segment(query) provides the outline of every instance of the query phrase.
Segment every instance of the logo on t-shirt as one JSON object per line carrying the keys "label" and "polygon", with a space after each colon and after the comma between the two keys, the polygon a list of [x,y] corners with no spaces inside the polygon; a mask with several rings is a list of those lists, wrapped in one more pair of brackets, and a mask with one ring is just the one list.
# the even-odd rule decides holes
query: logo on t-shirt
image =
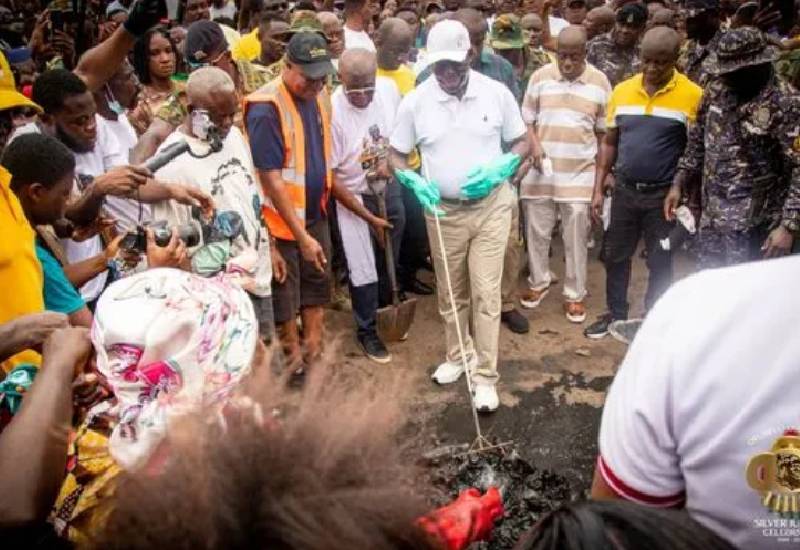
{"label": "logo on t-shirt", "polygon": [[762,499],[762,504],[770,510],[784,517],[800,518],[800,431],[793,429],[787,429],[773,444],[770,451],[757,454],[750,459],[746,471],[747,481],[750,487],[759,493]]}

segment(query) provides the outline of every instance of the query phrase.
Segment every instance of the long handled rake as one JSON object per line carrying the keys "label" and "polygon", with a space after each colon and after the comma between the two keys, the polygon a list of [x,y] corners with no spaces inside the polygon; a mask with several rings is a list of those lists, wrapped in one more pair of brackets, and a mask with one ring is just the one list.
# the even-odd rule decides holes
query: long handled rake
{"label": "long handled rake", "polygon": [[[462,365],[465,373],[471,410],[476,433],[476,438],[470,446],[467,453],[482,452],[509,445],[511,442],[494,445],[483,435],[474,401],[473,386],[471,377],[472,373],[469,367],[457,309],[454,296],[445,247],[438,212],[433,212],[438,244],[442,259],[443,267],[452,314],[454,318],[458,339],[459,348]],[[425,178],[429,181],[429,174],[425,157],[422,155],[422,166]]]}

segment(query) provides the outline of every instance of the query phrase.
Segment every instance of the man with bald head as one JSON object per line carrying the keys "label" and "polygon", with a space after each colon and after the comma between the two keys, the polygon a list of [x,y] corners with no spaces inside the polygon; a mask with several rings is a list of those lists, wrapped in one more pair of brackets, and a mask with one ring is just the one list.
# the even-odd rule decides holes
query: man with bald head
{"label": "man with bald head", "polygon": [[[388,78],[376,77],[376,54],[364,49],[346,49],[340,59],[339,70],[342,85],[336,89],[331,99],[332,107],[331,133],[332,137],[332,165],[335,189],[340,186],[350,192],[337,202],[337,217],[349,273],[350,290],[358,344],[370,360],[380,363],[388,363],[392,357],[377,334],[376,315],[379,304],[379,273],[383,274],[384,285],[389,292],[385,258],[378,242],[373,242],[370,236],[370,225],[379,235],[384,231],[385,223],[380,218],[366,210],[364,205],[377,213],[377,202],[368,185],[368,181],[384,186],[392,225],[394,251],[398,252],[403,228],[402,203],[397,182],[391,180],[386,164],[389,133],[400,98],[394,84]],[[398,215],[394,215],[399,206]]]}
{"label": "man with bald head", "polygon": [[[427,234],[422,209],[410,189],[403,188],[399,190],[405,215],[405,226],[401,245],[394,248],[397,253],[403,252],[398,258],[398,280],[403,291],[421,295],[433,295],[432,287],[419,280],[416,275],[417,271],[428,263],[427,259],[429,252]],[[414,34],[412,28],[400,18],[387,18],[380,26],[375,36],[375,43],[377,50],[378,76],[391,79],[402,97],[415,88],[416,74],[408,65],[409,53],[413,45]],[[409,158],[409,167],[416,170],[420,167],[419,155],[414,150]]]}
{"label": "man with bald head", "polygon": [[610,32],[614,26],[615,20],[615,15],[613,10],[606,6],[602,6],[590,10],[587,14],[583,24],[586,29],[588,39],[590,40],[595,37]]}
{"label": "man with bald head", "polygon": [[520,301],[524,307],[533,308],[539,305],[552,284],[549,263],[550,241],[557,217],[560,212],[566,263],[563,295],[565,315],[570,322],[583,323],[586,317],[587,244],[591,223],[590,210],[599,140],[605,131],[605,111],[611,87],[604,74],[586,62],[586,30],[581,26],[570,26],[560,32],[557,44],[557,63],[548,65],[534,73],[530,80],[523,103],[522,113],[527,125],[534,166],[522,182],[520,194],[525,212],[530,276],[528,289],[521,294]]}
{"label": "man with bald head", "polygon": [[414,40],[411,27],[402,19],[391,17],[383,21],[375,34],[374,39],[377,52],[378,75],[387,77],[395,82],[401,95],[405,95],[414,88],[416,76],[406,63]]}
{"label": "man with bald head", "polygon": [[[243,222],[243,232],[231,240],[230,254],[220,260],[217,254],[220,250],[201,240],[200,246],[190,251],[192,271],[209,276],[217,271],[223,270],[228,260],[251,257],[249,262],[255,264],[251,273],[253,284],[248,290],[258,319],[261,339],[266,344],[271,343],[275,331],[271,291],[273,262],[282,263],[279,252],[270,250],[270,238],[260,214],[261,193],[249,150],[241,132],[232,123],[240,106],[234,83],[226,72],[217,68],[209,67],[196,70],[189,77],[186,88],[189,115],[184,123],[164,140],[159,151],[184,141],[189,144],[191,154],[181,155],[155,173],[159,180],[198,189],[210,195],[218,211],[235,211]],[[198,220],[192,217],[192,208],[168,200],[153,206],[154,219],[166,220],[170,226],[190,224],[199,226]],[[285,275],[285,271],[276,265],[275,276],[279,281]]]}
{"label": "man with bald head", "polygon": [[687,143],[687,128],[695,121],[703,89],[675,70],[680,46],[680,35],[669,27],[656,27],[646,33],[641,44],[641,64],[643,72],[615,86],[607,108],[607,132],[601,146],[592,204],[593,215],[597,221],[601,217],[606,190],[606,178],[613,168],[616,179],[612,197],[610,224],[605,235],[604,252],[608,312],[584,332],[588,338],[603,338],[612,322],[626,320],[629,312],[627,294],[632,258],[641,236],[645,240],[649,278],[644,309],[649,309],[670,284],[672,276],[672,263],[670,253],[659,245],[659,241],[667,237],[672,225],[664,216],[663,203],[676,172],[677,165]]}
{"label": "man with bald head", "polygon": [[342,54],[345,46],[344,39],[344,30],[342,22],[333,12],[324,11],[317,13],[317,17],[322,27],[322,31],[328,44],[328,49],[335,64]]}

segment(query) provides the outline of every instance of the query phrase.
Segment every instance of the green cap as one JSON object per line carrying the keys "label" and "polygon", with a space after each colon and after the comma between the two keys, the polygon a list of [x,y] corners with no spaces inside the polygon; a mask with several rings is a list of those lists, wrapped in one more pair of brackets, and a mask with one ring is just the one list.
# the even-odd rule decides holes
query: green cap
{"label": "green cap", "polygon": [[525,44],[519,18],[515,15],[511,14],[502,14],[495,19],[492,25],[489,41],[490,46],[496,50],[522,49]]}
{"label": "green cap", "polygon": [[315,12],[307,10],[297,10],[292,16],[289,28],[288,33],[309,32],[315,32],[324,36],[322,25]]}

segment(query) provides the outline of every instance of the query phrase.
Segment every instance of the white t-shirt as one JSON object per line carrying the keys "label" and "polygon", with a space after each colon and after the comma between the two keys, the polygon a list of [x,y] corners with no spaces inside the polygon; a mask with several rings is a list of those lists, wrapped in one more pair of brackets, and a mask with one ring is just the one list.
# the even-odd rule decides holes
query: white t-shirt
{"label": "white t-shirt", "polygon": [[[794,301],[800,293],[800,258],[796,256],[783,259],[755,262],[725,269],[704,271],[675,284],[654,306],[632,344],[606,398],[599,439],[599,469],[608,485],[622,497],[656,507],[684,503],[690,515],[742,549],[785,548],[796,547],[800,520],[785,520],[762,505],[762,494],[750,486],[747,478],[768,472],[749,460],[761,453],[769,453],[774,442],[788,428],[800,428],[800,412],[796,385],[800,348],[796,327],[800,326],[800,310]],[[800,445],[793,464],[795,490],[800,488]],[[794,529],[793,535],[781,541],[781,529]]]}
{"label": "white t-shirt", "polygon": [[[233,240],[232,255],[236,256],[248,249],[254,249],[258,257],[254,278],[256,285],[253,294],[263,297],[271,295],[271,259],[268,233],[261,216],[261,206],[263,199],[248,147],[237,127],[232,127],[225,140],[221,151],[199,158],[188,153],[183,154],[156,172],[157,179],[167,182],[193,186],[204,191],[212,197],[218,211],[233,210],[242,217],[245,235]],[[193,223],[199,227],[199,223],[192,216],[190,207],[169,200],[153,205],[153,219],[158,220],[167,220],[170,226]],[[208,146],[203,142],[184,133],[180,129],[173,132],[160,146],[159,151],[176,142],[184,140],[188,142],[194,155],[202,156],[208,152]]]}
{"label": "white t-shirt", "polygon": [[[377,145],[375,137],[370,133],[370,129],[376,129],[377,139],[387,142],[400,98],[396,84],[387,77],[376,77],[374,98],[367,108],[358,109],[349,102],[342,87],[337,88],[332,95],[332,168],[335,178],[355,194],[357,200],[361,201],[361,195],[370,191],[360,162],[366,148]],[[376,282],[375,258],[368,224],[337,202],[337,216],[350,278],[352,285],[358,287]]]}
{"label": "white t-shirt", "polygon": [[211,20],[216,20],[222,18],[227,18],[235,21],[236,11],[236,7],[234,2],[228,2],[221,8],[217,8],[212,4],[209,8],[210,16]]}
{"label": "white t-shirt", "polygon": [[366,31],[355,31],[350,29],[344,24],[344,31],[345,49],[360,48],[375,52],[376,52],[376,47]]}
{"label": "white t-shirt", "polygon": [[138,137],[134,128],[125,114],[119,114],[117,120],[103,118],[106,125],[118,140],[121,149],[128,162],[130,155],[132,150],[136,145],[138,141]]}
{"label": "white t-shirt", "polygon": [[388,140],[394,122],[394,118],[401,99],[395,83],[390,78],[378,76],[376,80],[373,100],[366,109],[357,109],[348,101],[341,86],[336,89],[331,97],[332,107],[332,168],[339,182],[345,185],[351,192],[360,194],[368,191],[360,159],[366,143],[372,140],[368,129],[376,125],[381,136]]}
{"label": "white t-shirt", "polygon": [[520,109],[510,91],[502,84],[471,69],[467,88],[461,100],[442,91],[436,78],[429,78],[402,99],[390,141],[392,147],[401,153],[408,154],[418,145],[422,157],[423,173],[438,185],[442,197],[454,199],[461,195],[460,186],[466,182],[468,173],[473,169],[502,155],[501,142],[511,142],[526,134],[526,127],[520,113]]}

